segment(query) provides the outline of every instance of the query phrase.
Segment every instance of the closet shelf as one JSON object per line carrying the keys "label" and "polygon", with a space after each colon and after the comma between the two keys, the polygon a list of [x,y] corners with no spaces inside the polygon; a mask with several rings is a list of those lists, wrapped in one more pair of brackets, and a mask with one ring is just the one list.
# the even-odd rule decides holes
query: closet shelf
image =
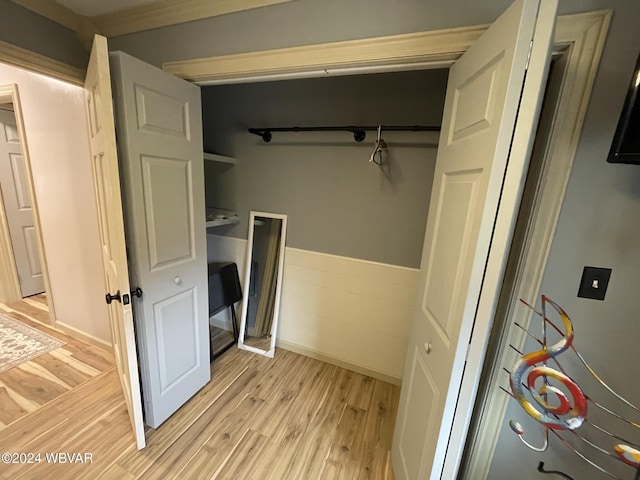
{"label": "closet shelf", "polygon": [[206,208],[206,228],[239,223],[239,219],[236,213],[229,210],[213,208]]}
{"label": "closet shelf", "polygon": [[239,219],[237,217],[235,218],[217,219],[209,221],[206,222],[206,228],[214,227],[233,224],[239,223]]}
{"label": "closet shelf", "polygon": [[213,161],[223,163],[231,164],[235,164],[237,163],[237,159],[235,158],[221,155],[205,152],[203,152],[203,156],[205,160]]}

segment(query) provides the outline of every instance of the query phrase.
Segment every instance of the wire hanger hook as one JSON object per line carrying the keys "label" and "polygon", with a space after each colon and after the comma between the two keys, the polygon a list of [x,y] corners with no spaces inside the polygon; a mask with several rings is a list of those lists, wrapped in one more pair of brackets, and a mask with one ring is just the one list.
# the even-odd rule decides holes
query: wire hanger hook
{"label": "wire hanger hook", "polygon": [[[387,148],[386,142],[381,138],[382,130],[381,124],[378,128],[378,132],[374,150],[371,155],[369,161],[370,163],[374,163],[379,166],[381,165],[383,160],[382,155],[383,150]],[[378,160],[376,160],[376,153],[378,156]]]}

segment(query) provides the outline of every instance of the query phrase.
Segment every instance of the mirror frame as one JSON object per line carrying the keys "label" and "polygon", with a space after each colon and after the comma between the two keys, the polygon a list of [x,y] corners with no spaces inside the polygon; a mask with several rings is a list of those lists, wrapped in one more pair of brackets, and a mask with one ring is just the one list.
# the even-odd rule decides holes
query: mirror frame
{"label": "mirror frame", "polygon": [[[250,211],[248,238],[245,260],[245,272],[243,290],[242,307],[240,319],[240,328],[238,342],[238,348],[244,350],[263,355],[272,358],[274,357],[282,288],[287,221],[287,215],[256,211]],[[269,350],[264,350],[245,344],[244,341],[246,326],[248,300],[251,269],[251,259],[253,247],[253,242],[255,222],[256,217],[263,217],[267,218],[278,219],[282,221],[281,234],[278,259],[278,269],[276,283],[276,290],[271,337],[271,341]]]}

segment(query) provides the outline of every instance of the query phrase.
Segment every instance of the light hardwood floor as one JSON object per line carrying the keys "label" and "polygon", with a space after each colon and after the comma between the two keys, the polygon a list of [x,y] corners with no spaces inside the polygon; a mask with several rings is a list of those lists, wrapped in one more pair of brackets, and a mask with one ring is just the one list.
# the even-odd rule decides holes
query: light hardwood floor
{"label": "light hardwood floor", "polygon": [[0,452],[42,452],[66,452],[91,453],[93,462],[89,464],[60,464],[5,465],[0,470],[1,479],[75,478],[128,480],[135,479],[231,479],[237,480],[288,479],[392,479],[389,453],[399,394],[399,387],[278,348],[274,360],[232,348],[212,364],[212,381],[157,430],[147,429],[147,447],[139,452],[135,450],[127,414],[115,371],[107,371],[51,402],[43,408],[6,428],[0,436]]}
{"label": "light hardwood floor", "polygon": [[5,427],[28,414],[34,412],[49,402],[114,366],[113,355],[41,323],[48,321],[48,309],[45,295],[41,294],[10,305],[0,304],[0,312],[20,322],[65,342],[61,347],[0,373],[0,436]]}

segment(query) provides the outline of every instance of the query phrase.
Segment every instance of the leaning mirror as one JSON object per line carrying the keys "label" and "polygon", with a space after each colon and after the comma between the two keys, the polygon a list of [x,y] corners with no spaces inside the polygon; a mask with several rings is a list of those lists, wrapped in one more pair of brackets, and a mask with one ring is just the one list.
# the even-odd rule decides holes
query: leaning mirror
{"label": "leaning mirror", "polygon": [[242,349],[261,354],[270,357],[274,357],[278,315],[282,285],[286,228],[287,217],[284,215],[252,211],[250,215],[243,299],[238,347]]}

